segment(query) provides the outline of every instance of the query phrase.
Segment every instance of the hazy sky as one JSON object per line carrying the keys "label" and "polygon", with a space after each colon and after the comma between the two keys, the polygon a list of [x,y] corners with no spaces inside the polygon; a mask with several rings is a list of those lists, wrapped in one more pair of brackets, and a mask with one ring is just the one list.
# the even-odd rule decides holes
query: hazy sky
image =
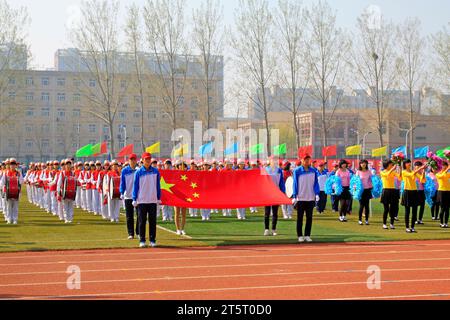
{"label": "hazy sky", "polygon": [[[14,7],[26,6],[32,20],[28,38],[30,43],[33,57],[32,66],[39,68],[53,67],[54,52],[58,49],[72,46],[66,32],[66,26],[77,11],[76,7],[81,4],[82,0],[6,0]],[[357,16],[370,5],[375,5],[379,7],[382,13],[387,19],[391,19],[395,22],[399,22],[408,17],[417,17],[421,18],[424,35],[433,33],[440,29],[450,21],[450,0],[444,0],[357,0],[329,0],[330,5],[337,11],[339,25],[349,29],[353,29]],[[233,22],[234,11],[240,0],[224,0],[223,4],[225,12],[225,23],[230,26]],[[122,9],[131,3],[143,4],[146,0],[121,0]],[[189,12],[201,2],[201,0],[187,0]],[[309,4],[315,0],[304,0],[304,4]],[[269,0],[271,4],[276,4],[277,0]]]}

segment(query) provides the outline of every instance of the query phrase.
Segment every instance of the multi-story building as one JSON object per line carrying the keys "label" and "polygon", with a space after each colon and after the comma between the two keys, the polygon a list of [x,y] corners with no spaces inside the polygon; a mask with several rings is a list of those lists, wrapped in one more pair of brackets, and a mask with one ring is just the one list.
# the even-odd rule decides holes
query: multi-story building
{"label": "multi-story building", "polygon": [[[107,110],[102,108],[94,96],[101,95],[100,85],[94,76],[85,70],[74,69],[73,65],[77,50],[57,50],[55,70],[40,71],[26,70],[18,70],[11,74],[8,86],[4,94],[0,96],[0,119],[7,119],[0,127],[0,159],[13,156],[25,162],[64,158],[73,155],[81,146],[107,141],[111,151],[111,141],[114,140],[114,148],[116,153],[127,144],[134,144],[136,152],[140,153],[144,148],[158,141],[161,142],[161,158],[170,156],[173,146],[171,141],[172,125],[169,115],[164,106],[164,94],[153,85],[160,80],[154,75],[148,74],[143,77],[143,89],[144,113],[141,112],[141,96],[132,71],[117,74],[117,92],[114,101],[113,139],[111,139],[109,124],[101,118],[107,118]],[[177,111],[177,128],[193,129],[195,121],[204,121],[205,107],[205,89],[198,73],[189,72],[184,80],[182,93],[177,97],[179,104]],[[223,64],[217,66],[218,70],[210,84],[210,102],[216,109],[213,119],[223,116]],[[141,142],[141,127],[144,132],[144,146]],[[142,128],[142,116],[144,124]],[[124,66],[129,62],[125,61]]]}

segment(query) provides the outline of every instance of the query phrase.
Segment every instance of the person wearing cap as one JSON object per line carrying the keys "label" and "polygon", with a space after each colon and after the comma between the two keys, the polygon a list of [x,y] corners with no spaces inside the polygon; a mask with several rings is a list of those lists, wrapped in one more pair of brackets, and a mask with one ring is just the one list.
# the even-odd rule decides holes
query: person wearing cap
{"label": "person wearing cap", "polygon": [[74,163],[74,176],[76,177],[77,181],[77,185],[78,187],[76,192],[75,205],[76,208],[80,208],[81,206],[81,184],[79,183],[79,179],[82,169],[82,163],[80,162],[76,162],[78,163]]}
{"label": "person wearing cap", "polygon": [[160,181],[161,179],[159,171],[151,166],[151,154],[145,152],[142,156],[144,164],[135,174],[133,188],[132,192],[133,206],[138,207],[139,219],[139,231],[140,243],[139,247],[143,248],[146,247],[146,231],[147,219],[149,222],[149,238],[151,247],[156,247],[157,219],[157,205],[161,203],[161,190]]}
{"label": "person wearing cap", "polygon": [[[74,178],[74,174],[72,170],[72,161],[69,159],[65,159],[64,164],[63,171],[60,173],[57,184],[57,194],[61,196],[65,178],[70,176]],[[63,210],[63,214],[65,219],[65,223],[70,225],[73,221],[74,215],[74,201],[73,201],[69,199],[62,199],[60,198],[62,204]]]}
{"label": "person wearing cap", "polygon": [[[17,163],[16,159],[12,158],[9,163],[9,169],[5,172],[4,172],[0,181],[0,188],[2,188],[4,193],[6,193],[6,182],[9,177],[17,177],[19,184],[19,199],[20,197],[20,188],[24,181],[23,177],[17,169]],[[5,205],[6,211],[5,209],[7,224],[18,224],[19,213],[18,208],[19,204],[19,200],[11,199],[5,199]]]}
{"label": "person wearing cap", "polygon": [[[32,190],[30,185],[29,178],[32,173],[34,170],[34,164],[32,163],[31,162],[29,168],[27,171],[24,178],[24,183],[26,186],[28,202],[31,204],[32,202]],[[1,203],[0,205],[0,212],[1,210]],[[1,172],[1,168],[0,171]],[[0,174],[1,176],[1,173]]]}
{"label": "person wearing cap", "polygon": [[109,215],[107,201],[107,194],[105,188],[105,178],[107,175],[110,169],[110,165],[109,161],[105,160],[103,166],[103,170],[100,171],[99,175],[97,180],[96,187],[99,193],[100,205],[101,213],[103,220],[109,220]]}
{"label": "person wearing cap", "polygon": [[120,207],[121,199],[111,199],[110,194],[114,191],[110,189],[110,182],[111,178],[116,177],[120,177],[119,170],[119,164],[117,160],[113,160],[111,163],[111,170],[105,175],[104,180],[104,187],[106,198],[107,196],[108,214],[109,218],[112,223],[119,223]]}
{"label": "person wearing cap", "polygon": [[89,164],[90,163],[86,162],[85,161],[83,169],[80,173],[79,180],[79,182],[81,186],[81,209],[85,211],[89,210],[88,209],[87,198],[87,182],[90,169]]}
{"label": "person wearing cap", "polygon": [[54,217],[58,214],[57,207],[56,187],[58,172],[59,163],[58,161],[54,161],[51,163],[52,167],[50,177],[48,184],[50,200],[50,212],[51,212]]}
{"label": "person wearing cap", "polygon": [[[176,230],[177,235],[186,235],[185,229],[186,223],[186,219],[187,209],[185,208],[176,207],[174,208],[175,214],[175,223],[177,231]],[[181,162],[176,166],[176,170],[183,171],[187,171],[187,166],[185,163]]]}
{"label": "person wearing cap", "polygon": [[[302,165],[295,170],[293,174],[293,193],[292,197],[294,206],[297,210],[298,217],[297,222],[297,233],[299,243],[308,242],[312,242],[311,235],[313,219],[313,212],[316,202],[319,200],[320,190],[317,170],[311,167],[311,157],[307,155],[302,159]],[[303,219],[306,214],[306,221],[305,230],[303,234]]]}
{"label": "person wearing cap", "polygon": [[[292,176],[291,165],[291,164],[288,160],[284,160],[281,164],[283,172],[283,182],[286,184],[287,179]],[[291,205],[282,205],[281,207],[283,215],[284,220],[288,220],[292,219],[293,210],[293,206]]]}
{"label": "person wearing cap", "polygon": [[346,222],[348,221],[346,217],[349,212],[351,203],[352,197],[350,193],[350,182],[352,174],[348,168],[349,163],[343,159],[339,163],[339,169],[337,170],[335,175],[341,179],[341,183],[343,188],[343,192],[339,195],[338,199],[339,203],[339,216],[340,214],[339,221],[342,222]]}
{"label": "person wearing cap", "polygon": [[[159,212],[159,208],[161,210],[162,214],[162,221],[164,222],[168,221],[172,222],[173,220],[174,212],[174,208],[166,205],[158,205],[157,208],[157,212]],[[164,163],[164,169],[167,170],[173,170],[172,162],[170,159],[166,159]],[[175,162],[175,166],[178,166],[181,162],[182,161],[178,160]]]}
{"label": "person wearing cap", "polygon": [[[277,234],[277,228],[279,204],[265,207],[265,217],[264,221],[265,225],[265,229],[264,236],[271,236],[269,235],[276,236]],[[269,166],[265,167],[265,171],[272,179],[275,185],[277,185],[281,192],[285,194],[285,184],[283,180],[283,174],[282,170],[278,165],[278,161],[277,157],[273,156],[269,158]],[[270,217],[272,214],[272,233],[270,230]]]}
{"label": "person wearing cap", "polygon": [[321,161],[318,164],[317,172],[318,174],[318,181],[320,190],[319,199],[316,204],[316,209],[319,214],[323,214],[326,208],[327,200],[327,196],[325,192],[325,188],[326,182],[328,178],[328,171],[325,167],[325,163]]}
{"label": "person wearing cap", "polygon": [[85,178],[86,184],[86,194],[87,210],[89,213],[93,213],[95,215],[93,199],[93,191],[92,193],[93,186],[92,181],[94,173],[96,169],[96,167],[95,162],[91,161],[89,163],[89,169],[88,174]]}
{"label": "person wearing cap", "polygon": [[[137,209],[133,205],[133,199],[132,194],[134,182],[135,174],[137,170],[137,155],[132,153],[129,157],[129,165],[122,170],[121,175],[121,182],[120,187],[121,199],[123,199],[125,204],[128,238],[129,240],[134,239],[135,235],[139,235],[139,229],[138,214]],[[134,218],[136,214],[136,226],[134,226]]]}
{"label": "person wearing cap", "polygon": [[100,193],[97,187],[97,183],[100,175],[102,166],[100,161],[96,161],[95,164],[95,168],[91,174],[90,184],[91,186],[92,212],[93,211],[95,216],[97,216],[101,215],[101,207],[100,205],[101,201],[100,197]]}
{"label": "person wearing cap", "polygon": [[[334,194],[334,187],[333,189],[333,193],[330,197],[332,208],[333,213],[338,213],[339,211],[339,200],[337,196],[335,195]],[[338,161],[334,161],[333,164],[333,170],[328,174],[329,178],[330,176],[334,176],[339,168],[339,163]]]}

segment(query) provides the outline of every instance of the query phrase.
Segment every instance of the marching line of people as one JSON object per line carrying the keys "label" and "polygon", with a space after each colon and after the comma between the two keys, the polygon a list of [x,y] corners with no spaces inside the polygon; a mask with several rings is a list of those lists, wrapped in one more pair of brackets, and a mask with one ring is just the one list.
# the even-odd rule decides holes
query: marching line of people
{"label": "marching line of people", "polygon": [[[18,162],[14,159],[9,159],[2,163],[0,174],[0,208],[9,224],[18,224],[18,202],[21,184],[26,184],[28,201],[70,225],[74,220],[73,211],[75,207],[114,223],[119,223],[121,206],[125,209],[128,239],[139,238],[141,247],[146,247],[145,227],[149,221],[149,238],[151,246],[156,246],[156,225],[158,217],[162,215],[162,221],[175,222],[177,235],[184,236],[187,212],[193,218],[201,216],[202,221],[210,221],[212,214],[219,214],[219,209],[187,209],[161,205],[161,195],[159,170],[241,171],[246,170],[262,170],[271,177],[275,185],[292,200],[292,205],[281,205],[283,219],[292,220],[293,212],[297,211],[297,232],[299,242],[310,242],[314,208],[319,215],[324,214],[330,194],[332,211],[339,214],[339,222],[347,223],[355,200],[359,201],[358,225],[370,225],[371,201],[378,197],[383,206],[383,230],[395,229],[395,222],[399,220],[399,204],[405,207],[405,225],[407,233],[416,233],[416,224],[423,225],[426,191],[425,184],[428,178],[433,182],[434,190],[431,208],[432,220],[439,220],[441,228],[448,228],[450,193],[450,174],[447,161],[443,161],[443,170],[430,169],[419,161],[413,163],[407,159],[396,165],[392,160],[385,160],[377,182],[374,178],[378,177],[366,159],[360,161],[358,169],[353,171],[346,160],[335,162],[332,170],[328,171],[326,162],[315,162],[307,155],[293,165],[288,160],[282,161],[275,157],[269,158],[264,164],[254,161],[239,160],[235,162],[227,159],[223,162],[206,160],[201,162],[192,161],[188,164],[180,159],[174,163],[169,159],[163,162],[152,158],[150,154],[144,152],[139,163],[135,154],[130,155],[124,166],[117,161],[74,163],[73,159],[32,164],[23,178],[17,168]],[[264,222],[264,236],[277,236],[279,205],[265,207]],[[237,220],[246,220],[247,209],[237,208],[236,215]],[[222,209],[222,217],[232,217],[232,209]],[[249,208],[251,213],[257,213],[257,208]],[[307,221],[303,230],[304,217]]]}

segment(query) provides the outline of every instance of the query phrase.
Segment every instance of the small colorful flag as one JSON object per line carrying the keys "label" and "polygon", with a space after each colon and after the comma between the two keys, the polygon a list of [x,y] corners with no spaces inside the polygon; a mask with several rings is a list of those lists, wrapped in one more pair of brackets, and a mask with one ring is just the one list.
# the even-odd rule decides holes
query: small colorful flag
{"label": "small colorful flag", "polygon": [[160,142],[158,142],[153,145],[147,148],[146,147],[146,152],[152,154],[159,154],[160,152]]}
{"label": "small colorful flag", "polygon": [[287,153],[287,145],[285,144],[284,144],[274,147],[274,155],[278,156],[282,155],[286,155]]}
{"label": "small colorful flag", "polygon": [[372,152],[372,157],[378,157],[387,156],[388,152],[388,147],[386,146],[381,148],[375,149],[373,149]]}
{"label": "small colorful flag", "polygon": [[354,145],[356,146],[351,146],[346,148],[346,155],[349,156],[354,156],[361,155],[362,151],[362,146],[360,145]]}

